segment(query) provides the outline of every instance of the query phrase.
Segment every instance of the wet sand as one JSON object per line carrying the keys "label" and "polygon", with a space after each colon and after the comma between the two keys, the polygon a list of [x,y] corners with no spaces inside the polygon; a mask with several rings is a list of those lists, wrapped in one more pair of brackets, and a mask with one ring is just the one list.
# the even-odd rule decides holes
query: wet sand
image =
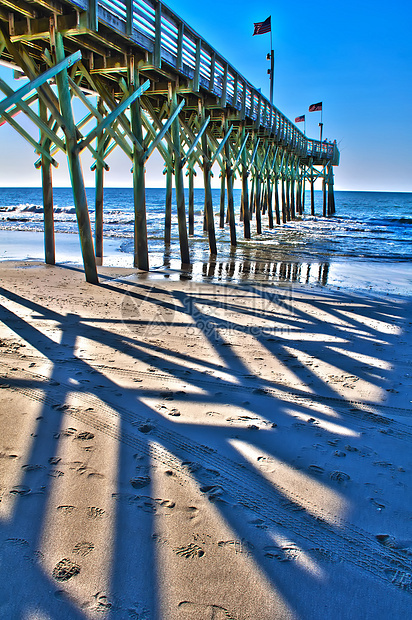
{"label": "wet sand", "polygon": [[101,287],[86,284],[81,269],[69,266],[49,267],[28,261],[0,264],[0,426],[0,577],[2,585],[0,617],[38,619],[124,618],[166,620],[383,619],[410,616],[412,597],[411,475],[412,351],[410,297],[381,288],[380,294],[289,282],[198,282],[173,274],[137,275],[133,269],[100,268]]}

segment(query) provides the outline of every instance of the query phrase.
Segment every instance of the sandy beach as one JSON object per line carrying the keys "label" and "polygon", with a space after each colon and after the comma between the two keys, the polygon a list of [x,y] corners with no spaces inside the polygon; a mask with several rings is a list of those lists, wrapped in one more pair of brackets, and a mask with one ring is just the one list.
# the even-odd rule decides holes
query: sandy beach
{"label": "sandy beach", "polygon": [[21,261],[0,263],[0,443],[0,618],[30,620],[90,619],[177,620],[380,619],[409,617],[412,610],[412,461],[410,445],[412,433],[411,304],[408,296],[282,283],[210,283],[136,273],[133,269],[99,268],[101,286],[86,284],[81,268]]}

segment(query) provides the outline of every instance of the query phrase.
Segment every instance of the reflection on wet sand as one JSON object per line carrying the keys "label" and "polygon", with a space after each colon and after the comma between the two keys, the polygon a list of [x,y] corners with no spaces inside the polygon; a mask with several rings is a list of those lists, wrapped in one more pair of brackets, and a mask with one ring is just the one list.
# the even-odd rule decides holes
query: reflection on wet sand
{"label": "reflection on wet sand", "polygon": [[225,261],[211,261],[202,263],[202,276],[206,279],[220,281],[247,281],[260,280],[276,282],[291,282],[320,284],[325,287],[328,282],[329,266],[329,262],[317,263],[307,263],[284,261],[275,261],[265,262],[249,260],[239,261],[234,259]]}
{"label": "reflection on wet sand", "polygon": [[[172,258],[169,249],[166,249],[163,255],[163,263],[162,267],[172,271],[178,271],[180,279],[202,279],[220,282],[228,281],[233,282],[259,281],[278,282],[293,282],[305,284],[319,284],[323,286],[327,286],[330,266],[330,261],[321,260],[310,262],[303,260],[294,260],[290,257],[275,261],[268,252],[256,251],[256,248],[244,248],[230,251],[229,257],[220,259],[211,255],[208,260],[196,261],[190,265],[179,265],[177,261]],[[170,272],[165,272],[164,277],[170,277]]]}

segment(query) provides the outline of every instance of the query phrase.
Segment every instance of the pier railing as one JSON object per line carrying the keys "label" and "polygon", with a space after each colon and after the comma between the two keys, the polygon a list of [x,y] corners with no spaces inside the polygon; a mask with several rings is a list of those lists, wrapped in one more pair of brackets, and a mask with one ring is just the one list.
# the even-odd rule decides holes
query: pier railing
{"label": "pier railing", "polygon": [[301,157],[314,157],[327,160],[334,164],[339,163],[339,152],[335,144],[308,139],[294,124],[264,97],[260,91],[253,86],[221,55],[183,20],[163,3],[155,0],[71,0],[72,5],[87,12],[89,16],[89,28],[97,30],[99,21],[151,54],[153,67],[160,70],[164,64],[192,81],[192,90],[197,93],[201,88],[220,99],[220,103],[223,108],[229,105],[240,113],[240,117],[252,119],[258,128],[270,130],[278,143],[291,148]]}

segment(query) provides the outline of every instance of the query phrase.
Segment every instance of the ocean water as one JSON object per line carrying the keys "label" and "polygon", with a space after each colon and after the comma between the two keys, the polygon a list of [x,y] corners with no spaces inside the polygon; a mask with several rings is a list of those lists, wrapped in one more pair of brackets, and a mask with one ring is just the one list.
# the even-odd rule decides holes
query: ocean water
{"label": "ocean water", "polygon": [[[252,240],[243,240],[243,225],[239,220],[240,190],[235,190],[235,204],[238,245],[235,250],[230,246],[228,226],[223,230],[219,229],[220,190],[213,190],[213,199],[218,250],[217,260],[210,261],[208,242],[203,230],[203,190],[195,189],[195,235],[189,240],[193,274],[209,278],[248,279],[259,275],[263,277],[304,281],[315,280],[323,284],[327,283],[334,265],[344,263],[358,264],[363,262],[397,264],[400,271],[408,269],[412,256],[412,193],[350,192],[335,192],[336,215],[329,218],[322,218],[322,192],[315,192],[315,210],[318,215],[310,216],[310,197],[307,191],[305,201],[306,212],[304,217],[269,230],[264,216],[262,234],[258,236],[255,231],[256,225],[252,222]],[[33,258],[43,260],[42,235],[43,228],[42,193],[40,188],[0,188],[0,231],[26,233],[9,236],[15,243],[5,252],[0,250],[0,258],[24,259]],[[106,188],[104,196],[104,264],[108,266],[133,266],[133,189]],[[146,199],[150,269],[180,269],[178,232],[175,203],[173,204],[172,239],[170,247],[165,247],[163,240],[165,189],[146,189]],[[78,247],[76,218],[71,188],[54,188],[54,203],[57,261],[81,263]],[[94,189],[88,189],[87,194],[91,223],[94,229]]]}

